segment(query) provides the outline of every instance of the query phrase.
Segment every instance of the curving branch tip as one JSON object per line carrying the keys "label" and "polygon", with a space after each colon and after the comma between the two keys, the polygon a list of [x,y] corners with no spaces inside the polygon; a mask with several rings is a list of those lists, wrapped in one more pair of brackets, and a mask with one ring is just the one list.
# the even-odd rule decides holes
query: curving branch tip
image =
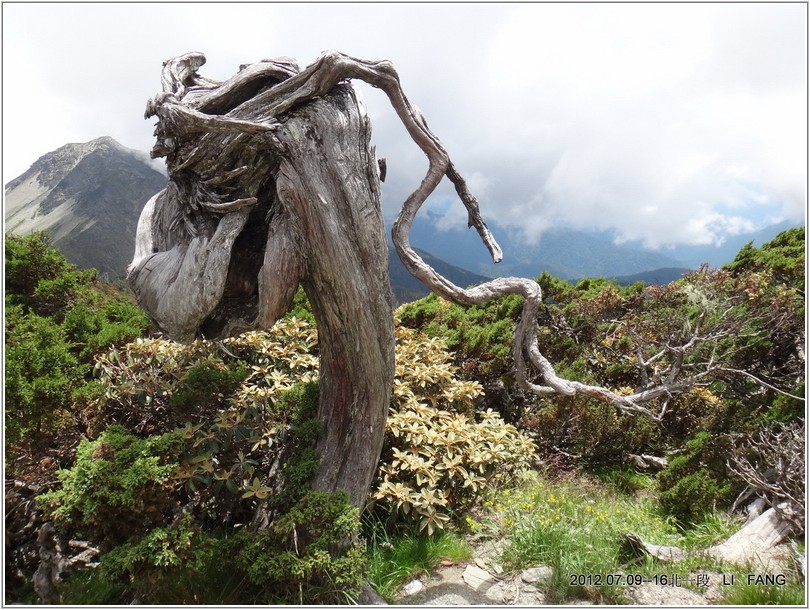
{"label": "curving branch tip", "polygon": [[[655,414],[642,404],[683,391],[691,386],[671,380],[631,395],[619,395],[611,390],[561,378],[538,348],[537,317],[542,298],[538,283],[528,278],[499,278],[468,289],[461,288],[441,275],[421,258],[409,244],[409,233],[418,210],[445,176],[451,181],[468,214],[468,226],[475,228],[495,263],[502,261],[503,251],[481,215],[479,203],[422,114],[406,97],[393,64],[388,61],[365,61],[334,51],[327,51],[303,71],[290,59],[270,60],[243,66],[235,77],[221,84],[200,77],[196,71],[206,62],[203,53],[190,53],[166,62],[162,72],[162,91],[147,103],[146,116],[159,115],[159,139],[152,155],[163,156],[171,152],[176,136],[195,133],[253,134],[274,131],[285,113],[326,94],[336,86],[348,80],[357,79],[383,91],[412,139],[428,158],[429,167],[419,186],[407,197],[392,228],[393,243],[405,267],[437,295],[462,305],[482,304],[508,294],[520,294],[524,300],[520,321],[515,330],[513,351],[517,378],[524,389],[540,395],[553,392],[565,395],[585,395],[610,404],[626,413],[640,414],[660,421],[663,412]],[[255,204],[249,196],[233,200],[200,201],[200,205],[212,212],[226,214]],[[240,166],[222,177],[209,177],[208,185],[213,186],[235,178],[247,170]],[[233,105],[234,91],[251,93]],[[542,385],[533,383],[531,378],[542,378]],[[382,166],[379,177],[385,178]]]}

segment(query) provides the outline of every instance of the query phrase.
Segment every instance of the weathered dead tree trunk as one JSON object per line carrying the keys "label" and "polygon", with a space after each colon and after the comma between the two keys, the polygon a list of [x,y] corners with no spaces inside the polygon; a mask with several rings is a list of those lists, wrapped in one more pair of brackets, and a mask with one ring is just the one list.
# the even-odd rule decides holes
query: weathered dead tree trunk
{"label": "weathered dead tree trunk", "polygon": [[[249,66],[225,84],[212,83],[195,75],[203,57],[194,53],[168,62],[164,69],[164,92],[149,103],[147,114],[156,113],[160,119],[153,156],[167,156],[170,186],[148,203],[140,219],[135,257],[128,278],[137,296],[159,326],[175,339],[220,338],[254,328],[267,328],[286,312],[300,283],[311,301],[318,327],[320,358],[320,467],[313,486],[320,491],[345,490],[356,507],[364,504],[382,446],[394,372],[394,340],[384,223],[381,215],[378,165],[370,145],[370,126],[361,101],[352,85],[335,85],[322,97],[288,111],[269,122],[256,115],[266,111],[265,103],[253,103],[255,94],[269,90],[298,71],[290,61],[282,60]],[[221,117],[231,109],[234,116]]]}
{"label": "weathered dead tree trunk", "polygon": [[639,552],[648,554],[663,561],[681,561],[693,556],[708,556],[722,562],[750,565],[767,572],[773,572],[776,567],[789,559],[794,554],[788,546],[781,544],[792,530],[791,524],[780,518],[776,510],[771,508],[749,523],[724,542],[708,548],[690,551],[673,546],[656,545],[646,542],[636,534],[627,532],[626,537],[629,543]]}
{"label": "weathered dead tree trunk", "polygon": [[354,505],[363,506],[381,452],[393,380],[394,340],[388,272],[387,246],[379,203],[379,181],[376,161],[369,148],[369,127],[366,117],[360,114],[352,86],[344,85],[306,107],[305,111],[287,121],[277,135],[287,151],[277,174],[277,191],[282,205],[294,219],[301,253],[307,265],[301,280],[317,321],[320,350],[320,396],[319,417],[323,425],[319,449],[322,462],[313,485],[320,490],[346,489]]}
{"label": "weathered dead tree trunk", "polygon": [[[369,148],[367,120],[346,80],[360,79],[383,91],[414,142],[428,157],[428,171],[417,188],[408,196],[392,229],[393,244],[407,269],[438,295],[462,305],[482,304],[509,294],[520,294],[525,299],[512,346],[517,383],[532,393],[582,394],[613,405],[620,411],[662,420],[668,396],[690,389],[708,373],[685,373],[682,354],[692,345],[718,338],[697,329],[686,346],[674,346],[647,361],[644,366],[675,351],[669,375],[628,395],[559,377],[537,343],[537,314],[543,298],[537,282],[523,278],[499,278],[469,289],[460,288],[436,272],[410,247],[408,235],[417,211],[446,175],[468,211],[468,226],[475,227],[496,262],[503,256],[480,214],[478,204],[440,142],[405,96],[392,64],[359,60],[331,51],[302,71],[290,59],[269,60],[243,67],[238,74],[221,84],[196,74],[206,58],[194,52],[166,62],[162,74],[163,91],[147,103],[147,116],[159,116],[153,157],[166,156],[170,180],[168,188],[148,202],[142,213],[129,280],[138,298],[161,328],[175,339],[218,338],[253,328],[266,328],[287,310],[298,285],[303,285],[313,305],[321,338],[321,417],[324,423],[318,489],[346,489],[356,506],[363,503],[381,447],[393,371],[393,338],[377,165]],[[665,404],[657,413],[643,405],[663,399]]]}

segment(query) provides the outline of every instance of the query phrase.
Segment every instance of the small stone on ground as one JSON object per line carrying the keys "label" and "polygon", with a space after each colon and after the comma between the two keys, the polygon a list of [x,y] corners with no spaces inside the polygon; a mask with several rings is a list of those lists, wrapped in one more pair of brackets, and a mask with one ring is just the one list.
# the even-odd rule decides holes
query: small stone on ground
{"label": "small stone on ground", "polygon": [[408,583],[404,586],[403,591],[404,595],[409,596],[414,595],[420,592],[425,588],[423,583],[417,579]]}
{"label": "small stone on ground", "polygon": [[462,575],[464,582],[475,591],[480,592],[486,591],[495,581],[495,578],[487,571],[482,569],[475,565],[468,565]]}
{"label": "small stone on ground", "polygon": [[524,583],[535,583],[542,585],[551,581],[553,577],[553,568],[546,566],[538,566],[536,567],[526,569],[521,572],[521,578]]}

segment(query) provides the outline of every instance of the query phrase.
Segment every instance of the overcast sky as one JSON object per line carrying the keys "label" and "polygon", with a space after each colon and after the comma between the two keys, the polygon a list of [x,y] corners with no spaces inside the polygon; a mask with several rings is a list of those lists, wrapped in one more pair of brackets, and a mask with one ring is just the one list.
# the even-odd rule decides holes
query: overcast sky
{"label": "overcast sky", "polygon": [[[222,81],[236,72],[240,64],[286,55],[307,66],[325,49],[336,49],[364,59],[393,61],[407,96],[422,112],[475,192],[490,223],[521,231],[527,240],[537,240],[546,228],[557,225],[613,230],[617,240],[639,240],[653,248],[673,244],[705,244],[784,220],[803,221],[807,165],[806,4],[800,4],[386,4],[3,4],[3,8],[3,183],[24,172],[38,157],[68,142],[83,142],[108,134],[126,146],[147,152],[153,144],[153,121],[142,120],[146,100],[159,92],[162,60],[190,51],[204,51],[208,60],[199,73]],[[399,202],[420,182],[426,168],[426,158],[407,137],[382,93],[365,86],[363,90],[373,123],[377,156],[388,158],[389,176],[382,189],[386,217],[395,215]],[[449,230],[464,226],[465,213],[446,183],[430,201],[430,208],[445,215],[440,224]]]}

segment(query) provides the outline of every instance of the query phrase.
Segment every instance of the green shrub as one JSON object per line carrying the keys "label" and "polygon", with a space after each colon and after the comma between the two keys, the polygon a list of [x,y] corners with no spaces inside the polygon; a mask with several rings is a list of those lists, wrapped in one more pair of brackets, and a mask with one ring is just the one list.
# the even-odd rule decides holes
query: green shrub
{"label": "green shrub", "polygon": [[[58,472],[62,487],[39,497],[49,518],[53,518],[62,530],[88,538],[102,550],[97,574],[78,573],[67,580],[64,599],[89,599],[91,603],[116,603],[134,599],[142,603],[323,603],[355,599],[362,583],[364,547],[353,542],[358,525],[357,510],[350,506],[344,493],[322,494],[309,492],[309,482],[319,462],[315,447],[320,429],[317,418],[318,384],[298,384],[280,393],[271,413],[280,426],[270,438],[260,432],[267,421],[244,412],[220,412],[209,426],[189,424],[172,432],[140,439],[115,424],[94,440],[81,442],[73,469]],[[267,529],[256,532],[244,527],[256,515],[266,515]],[[210,389],[207,368],[198,368],[202,386]],[[223,583],[221,588],[212,585],[212,577]],[[277,473],[273,478],[270,464],[275,462]]]}
{"label": "green shrub", "polygon": [[364,582],[365,562],[363,545],[350,544],[359,526],[358,510],[350,505],[346,492],[308,492],[289,511],[266,530],[238,534],[232,540],[236,566],[246,574],[250,583],[261,591],[260,597],[265,604],[321,604],[356,603]]}
{"label": "green shrub", "polygon": [[499,376],[508,372],[510,366],[508,360],[513,338],[514,323],[520,313],[522,301],[518,295],[510,295],[482,306],[461,307],[432,294],[423,299],[404,305],[395,312],[404,327],[417,328],[432,338],[442,338],[450,349],[460,353],[460,357],[468,362],[469,372],[481,377]]}
{"label": "green shrub", "polygon": [[7,236],[5,250],[6,276],[6,394],[7,447],[18,451],[26,441],[33,446],[49,444],[55,435],[70,429],[68,425],[83,417],[79,410],[86,406],[89,393],[83,387],[89,380],[92,357],[113,344],[130,341],[141,334],[150,325],[147,315],[113,290],[96,282],[94,271],[79,271],[51,246],[47,234],[35,233],[26,237]]}
{"label": "green shrub", "polygon": [[458,369],[449,362],[451,356],[442,340],[422,337],[410,329],[400,327],[396,330],[398,342],[393,404],[387,423],[386,444],[372,496],[393,523],[402,521],[430,534],[445,527],[455,513],[472,509],[484,493],[504,485],[529,463],[535,447],[533,442],[491,410],[475,415],[474,400],[483,393],[478,383],[463,381],[456,377]]}
{"label": "green shrub", "polygon": [[726,463],[733,451],[733,444],[728,435],[714,435],[705,431],[696,433],[685,445],[683,453],[672,458],[668,466],[657,475],[660,493],[659,500],[663,509],[684,523],[695,523],[701,521],[706,515],[717,507],[723,507],[729,504],[741,489],[741,484],[729,476]]}
{"label": "green shrub", "polygon": [[531,431],[536,439],[540,452],[550,456],[560,449],[577,456],[583,465],[594,468],[614,467],[625,462],[628,453],[647,453],[660,451],[663,444],[661,425],[647,418],[623,415],[610,405],[594,401],[584,396],[540,398],[535,408],[527,410],[520,422],[521,426]]}
{"label": "green shrub", "polygon": [[148,314],[120,298],[103,304],[85,303],[78,303],[66,312],[64,324],[66,334],[71,343],[80,349],[79,355],[84,361],[88,361],[113,345],[122,345],[142,335],[150,324]]}
{"label": "green shrub", "polygon": [[80,272],[51,246],[50,237],[46,232],[36,232],[24,237],[7,235],[5,239],[5,292],[7,304],[21,305],[37,314],[53,316],[60,323],[67,307],[73,299],[80,286],[85,285],[95,276],[93,272]]}
{"label": "green shrub", "polygon": [[[67,580],[66,599],[91,599],[95,603],[119,603],[132,598],[144,603],[334,603],[355,600],[363,583],[364,548],[353,540],[359,524],[358,515],[343,492],[332,494],[309,492],[309,481],[319,462],[314,447],[318,437],[317,383],[296,385],[278,395],[275,416],[287,411],[286,439],[277,438],[278,450],[261,447],[260,437],[237,434],[228,438],[228,431],[249,430],[242,418],[221,417],[208,428],[190,425],[165,434],[139,439],[118,425],[111,426],[94,441],[84,440],[78,448],[75,467],[59,472],[61,487],[39,497],[41,504],[62,530],[86,537],[103,550],[97,575],[77,574]],[[259,531],[234,530],[264,504],[271,510],[269,528]],[[268,463],[254,452],[258,449],[280,463],[280,482],[275,483],[257,468]],[[228,586],[219,591],[202,577],[223,577]],[[202,386],[210,389],[206,369],[199,368]],[[221,574],[223,563],[233,566],[230,574]]]}
{"label": "green shrub", "polygon": [[296,384],[279,398],[279,408],[291,414],[291,425],[287,451],[288,456],[281,471],[282,488],[280,492],[271,499],[271,506],[287,508],[299,501],[309,488],[309,483],[318,469],[319,457],[316,447],[321,428],[321,421],[317,418],[319,387],[316,382]]}
{"label": "green shrub", "polygon": [[5,373],[5,409],[6,441],[11,445],[16,445],[26,439],[35,445],[47,445],[53,435],[59,431],[69,419],[73,392],[80,386],[89,367],[80,363],[65,335],[64,329],[50,318],[32,314],[23,314],[21,306],[12,306],[6,310]]}
{"label": "green shrub", "polygon": [[176,390],[171,396],[168,403],[170,408],[182,410],[187,410],[195,408],[200,409],[217,403],[222,399],[236,390],[249,374],[246,366],[237,364],[233,370],[226,367],[223,363],[209,360],[205,360],[190,367],[180,381]]}
{"label": "green shrub", "polygon": [[137,540],[112,548],[101,558],[99,570],[103,581],[109,584],[107,594],[116,592],[115,584],[127,587],[129,596],[141,603],[190,602],[194,599],[183,584],[196,581],[195,574],[203,569],[211,551],[211,544],[207,544],[188,514],[168,525],[154,528]]}
{"label": "green shrub", "polygon": [[140,541],[118,546],[101,557],[98,567],[71,573],[60,587],[65,604],[90,606],[138,604],[182,605],[219,605],[262,604],[263,600],[254,586],[248,581],[246,573],[235,564],[234,557],[236,551],[233,534],[213,535],[197,528],[187,516],[178,521],[151,531]]}
{"label": "green shrub", "polygon": [[777,282],[803,290],[805,277],[805,227],[796,227],[782,232],[769,242],[756,249],[751,241],[743,247],[736,256],[733,262],[724,267],[735,273],[766,272]]}
{"label": "green shrub", "polygon": [[49,518],[53,518],[62,529],[78,533],[99,544],[106,550],[133,539],[139,539],[151,530],[167,522],[178,504],[171,494],[173,484],[172,477],[177,468],[176,459],[182,445],[182,436],[177,431],[145,439],[138,439],[120,426],[112,426],[94,441],[84,440],[78,446],[75,467],[57,472],[61,484],[59,488],[41,495],[38,499]]}

